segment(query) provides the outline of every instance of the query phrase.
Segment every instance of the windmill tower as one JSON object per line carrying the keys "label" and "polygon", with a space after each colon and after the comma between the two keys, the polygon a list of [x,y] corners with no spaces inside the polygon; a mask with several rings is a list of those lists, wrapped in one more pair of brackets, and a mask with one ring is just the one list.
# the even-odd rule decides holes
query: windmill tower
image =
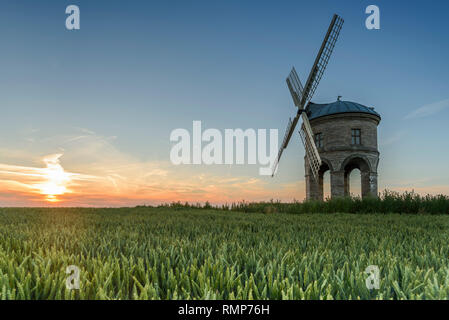
{"label": "windmill tower", "polygon": [[340,16],[334,15],[305,85],[303,87],[294,67],[286,80],[286,81],[295,105],[298,109],[297,113],[293,120],[290,118],[283,141],[276,160],[273,166],[273,177],[277,170],[280,159],[292,136],[300,117],[302,117],[302,125],[299,133],[305,149],[305,167],[306,195],[307,199],[323,200],[323,174],[330,169],[331,183],[331,197],[349,196],[349,177],[352,170],[359,169],[361,173],[361,183],[362,197],[369,196],[377,196],[377,168],[379,160],[379,154],[377,146],[377,127],[380,121],[380,115],[371,108],[353,102],[341,101],[339,96],[336,102],[328,104],[314,104],[311,100],[326,68],[344,21]]}

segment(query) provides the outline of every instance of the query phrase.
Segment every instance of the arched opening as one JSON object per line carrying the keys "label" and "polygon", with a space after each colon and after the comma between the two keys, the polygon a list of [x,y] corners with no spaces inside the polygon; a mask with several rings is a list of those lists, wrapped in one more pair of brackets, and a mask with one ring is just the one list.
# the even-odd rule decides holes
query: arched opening
{"label": "arched opening", "polygon": [[350,195],[352,197],[360,197],[362,196],[361,191],[361,184],[362,186],[361,177],[361,172],[358,168],[354,168],[351,172],[346,173],[348,176],[344,178],[348,179],[348,184],[349,182],[348,188],[347,195]]}
{"label": "arched opening", "polygon": [[322,164],[318,172],[317,179],[313,176],[311,169],[306,161],[306,187],[307,199],[314,200],[322,201],[327,198],[331,198],[331,173],[333,170],[331,163],[324,159],[322,159]]}
{"label": "arched opening", "polygon": [[342,168],[344,172],[344,195],[347,196],[363,197],[369,194],[370,190],[369,181],[370,171],[370,167],[368,162],[364,158],[355,156],[347,159],[343,164]]}
{"label": "arched opening", "polygon": [[325,200],[331,198],[331,193],[330,174],[330,170],[327,170],[323,175],[323,199]]}
{"label": "arched opening", "polygon": [[320,192],[319,200],[325,200],[330,197],[330,173],[331,169],[327,161],[323,160],[319,172],[319,194]]}

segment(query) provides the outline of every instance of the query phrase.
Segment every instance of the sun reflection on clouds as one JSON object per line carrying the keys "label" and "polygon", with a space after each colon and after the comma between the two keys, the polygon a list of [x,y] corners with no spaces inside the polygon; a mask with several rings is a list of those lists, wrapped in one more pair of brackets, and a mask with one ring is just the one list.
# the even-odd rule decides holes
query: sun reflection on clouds
{"label": "sun reflection on clouds", "polygon": [[64,154],[53,154],[42,157],[42,161],[47,166],[43,168],[0,164],[0,181],[3,185],[2,189],[7,189],[7,191],[29,194],[40,199],[44,196],[45,201],[53,203],[61,201],[60,196],[73,192],[68,187],[77,180],[83,180],[94,179],[94,176],[73,173],[65,171],[60,163],[60,159]]}
{"label": "sun reflection on clouds", "polygon": [[42,177],[47,180],[45,182],[36,184],[35,187],[40,190],[41,194],[46,195],[47,201],[52,202],[59,202],[58,195],[62,195],[68,192],[67,185],[72,181],[72,177],[74,174],[66,172],[64,170],[60,163],[59,159],[63,154],[55,154],[45,157],[43,160],[48,167],[41,169]]}

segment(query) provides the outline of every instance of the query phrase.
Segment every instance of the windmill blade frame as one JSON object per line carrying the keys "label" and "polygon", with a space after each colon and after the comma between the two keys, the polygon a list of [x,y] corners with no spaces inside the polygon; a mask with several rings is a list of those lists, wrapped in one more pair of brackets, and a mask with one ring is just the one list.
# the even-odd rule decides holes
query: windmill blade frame
{"label": "windmill blade frame", "polygon": [[297,114],[293,120],[289,117],[289,122],[287,126],[282,145],[281,146],[279,150],[278,155],[273,165],[272,170],[272,178],[276,172],[280,159],[284,150],[287,147],[292,135],[293,135],[295,129],[299,119],[300,115],[301,114]]}
{"label": "windmill blade frame", "polygon": [[307,115],[304,111],[302,114],[303,124],[299,133],[305,149],[307,158],[312,171],[312,173],[316,181],[318,181],[318,174],[322,164],[322,161],[315,143],[313,131],[312,131],[309,120]]}
{"label": "windmill blade frame", "polygon": [[289,75],[286,80],[288,88],[289,88],[291,94],[295,105],[299,108],[301,108],[300,104],[304,89],[294,67],[293,67]]}
{"label": "windmill blade frame", "polygon": [[333,18],[323,41],[312,68],[305,86],[300,104],[302,108],[311,100],[320,81],[326,68],[330,58],[343,25],[344,21],[340,16],[334,14]]}
{"label": "windmill blade frame", "polygon": [[272,177],[276,173],[279,162],[284,150],[287,146],[295,129],[300,116],[302,115],[303,120],[303,124],[299,133],[305,148],[306,154],[315,179],[318,179],[318,175],[322,162],[315,143],[313,132],[311,128],[309,120],[305,112],[304,107],[312,98],[327,66],[344,22],[342,18],[336,14],[334,14],[328,29],[309,75],[305,86],[303,87],[295,68],[293,67],[286,81],[294,103],[298,107],[298,111],[293,121],[289,118],[289,123],[287,127],[283,142],[277,156],[272,168]]}

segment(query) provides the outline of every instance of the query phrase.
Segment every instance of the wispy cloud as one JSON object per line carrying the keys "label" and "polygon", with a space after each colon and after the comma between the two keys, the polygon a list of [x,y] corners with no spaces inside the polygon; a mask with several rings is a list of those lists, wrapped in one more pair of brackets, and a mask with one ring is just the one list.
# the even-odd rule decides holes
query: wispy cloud
{"label": "wispy cloud", "polygon": [[407,115],[406,115],[404,119],[409,119],[420,118],[430,116],[435,114],[445,109],[449,109],[449,99],[447,99],[441,101],[423,106],[413,111]]}
{"label": "wispy cloud", "polygon": [[385,146],[391,145],[403,139],[406,134],[406,131],[404,130],[400,131],[398,131],[384,138],[380,139],[380,143],[378,144],[382,147],[386,147]]}
{"label": "wispy cloud", "polygon": [[60,200],[56,197],[72,192],[69,188],[78,181],[84,181],[96,178],[93,176],[68,172],[64,170],[60,163],[61,154],[52,154],[41,158],[46,167],[19,166],[0,163],[0,189],[3,193],[8,192],[16,192],[28,194],[28,197],[39,199],[45,199],[46,201],[55,202]]}

